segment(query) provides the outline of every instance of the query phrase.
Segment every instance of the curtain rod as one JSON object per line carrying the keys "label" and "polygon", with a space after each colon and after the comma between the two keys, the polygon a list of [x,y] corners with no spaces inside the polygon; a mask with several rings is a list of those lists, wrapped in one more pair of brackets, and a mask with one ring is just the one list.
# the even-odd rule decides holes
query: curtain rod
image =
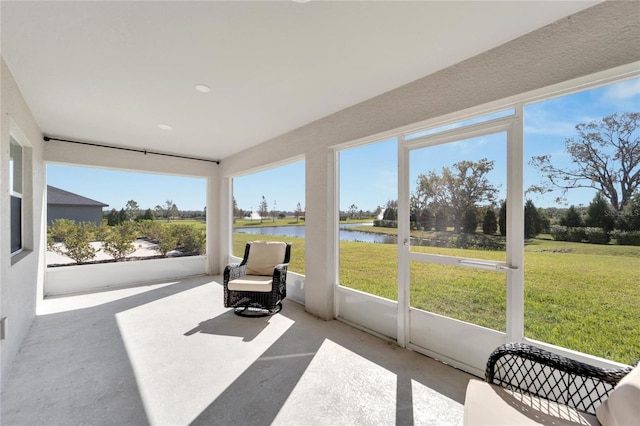
{"label": "curtain rod", "polygon": [[211,162],[216,164],[220,164],[220,160],[215,160],[193,157],[185,156],[174,154],[164,153],[145,150],[132,148],[113,146],[101,144],[70,140],[44,136],[44,141],[58,141],[77,144],[105,148],[134,152],[142,153],[146,155],[149,154],[185,159],[208,162]]}

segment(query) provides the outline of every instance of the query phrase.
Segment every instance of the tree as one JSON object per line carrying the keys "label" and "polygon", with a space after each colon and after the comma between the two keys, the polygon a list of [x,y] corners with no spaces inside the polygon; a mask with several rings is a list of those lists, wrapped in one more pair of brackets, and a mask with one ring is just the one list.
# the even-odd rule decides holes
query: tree
{"label": "tree", "polygon": [[451,167],[443,167],[440,175],[434,170],[418,176],[417,198],[422,205],[428,205],[439,211],[445,211],[449,213],[453,222],[454,232],[459,232],[463,226],[464,213],[469,209],[477,207],[480,202],[492,202],[498,190],[489,181],[487,176],[494,166],[494,162],[484,158],[477,162],[462,160]]}
{"label": "tree", "polygon": [[478,223],[477,209],[472,206],[467,209],[464,213],[463,218],[463,232],[467,234],[475,234]]}
{"label": "tree", "polygon": [[294,214],[296,218],[296,222],[299,222],[299,219],[302,213],[302,210],[300,202],[298,202]]}
{"label": "tree", "polygon": [[118,211],[114,208],[113,207],[109,213],[108,212],[107,219],[107,224],[110,226],[114,226],[121,222],[119,222],[119,218]]}
{"label": "tree", "polygon": [[118,213],[118,224],[122,223],[127,221],[127,214],[125,209],[123,207]]}
{"label": "tree", "polygon": [[490,207],[486,212],[483,221],[483,233],[488,235],[492,235],[496,233],[498,227],[497,218],[495,212]]}
{"label": "tree", "polygon": [[349,208],[349,209],[348,213],[349,217],[353,219],[356,215],[358,210],[358,207],[354,204],[352,204]]}
{"label": "tree", "polygon": [[128,200],[125,206],[125,210],[127,218],[130,221],[136,219],[139,214],[140,209],[139,206],[137,202],[133,200]]}
{"label": "tree", "polygon": [[143,220],[155,220],[155,216],[153,211],[149,208],[150,209],[145,210],[145,212],[143,215],[139,216],[138,215],[138,219]]}
{"label": "tree", "polygon": [[583,227],[583,222],[580,214],[577,210],[574,205],[571,205],[564,215],[560,219],[560,225],[570,227]]}
{"label": "tree", "polygon": [[587,216],[585,220],[586,227],[596,227],[601,228],[608,232],[614,229],[615,225],[615,214],[612,214],[612,210],[607,201],[599,191],[587,208]]}
{"label": "tree", "polygon": [[232,197],[233,213],[233,217],[236,218],[242,218],[242,210],[239,209],[235,197]]}
{"label": "tree", "polygon": [[507,211],[506,200],[502,202],[501,207],[499,211],[498,225],[500,234],[502,236],[506,236],[507,216]]}
{"label": "tree", "polygon": [[418,221],[421,227],[426,231],[430,231],[433,226],[434,219],[432,214],[431,213],[427,208],[424,208],[420,213],[419,218],[418,216]]}
{"label": "tree", "polygon": [[163,211],[167,220],[169,223],[171,218],[177,216],[179,213],[178,207],[176,205],[172,200],[167,200],[164,206]]}
{"label": "tree", "polygon": [[272,212],[271,210],[272,221],[275,222],[275,218],[277,214],[277,204],[276,200],[274,200],[273,207]]}
{"label": "tree", "polygon": [[155,215],[157,218],[161,218],[165,217],[165,213],[164,208],[160,205],[156,205],[154,209]]}
{"label": "tree", "polygon": [[447,218],[445,213],[440,209],[435,212],[434,219],[434,225],[435,231],[446,231],[447,225]]}
{"label": "tree", "polygon": [[524,207],[524,234],[525,238],[534,238],[541,233],[542,229],[542,221],[537,209],[534,204],[531,200],[527,200]]}
{"label": "tree", "polygon": [[383,215],[383,220],[397,220],[397,208],[395,207],[387,207],[384,212]]}
{"label": "tree", "polygon": [[622,214],[619,219],[619,226],[622,230],[631,231],[640,231],[640,193],[637,193],[632,199],[623,210]]}
{"label": "tree", "polygon": [[601,119],[575,125],[578,138],[566,138],[565,143],[566,151],[570,157],[574,167],[568,167],[553,164],[551,155],[534,156],[530,163],[541,171],[545,179],[542,186],[537,190],[544,191],[561,190],[560,201],[564,198],[568,190],[576,188],[592,188],[598,190],[619,216],[640,187],[640,138],[638,131],[640,112],[629,112],[621,114],[612,114]]}
{"label": "tree", "polygon": [[260,202],[258,212],[260,216],[260,221],[262,224],[263,218],[268,216],[268,204],[266,199],[263,195],[262,198]]}

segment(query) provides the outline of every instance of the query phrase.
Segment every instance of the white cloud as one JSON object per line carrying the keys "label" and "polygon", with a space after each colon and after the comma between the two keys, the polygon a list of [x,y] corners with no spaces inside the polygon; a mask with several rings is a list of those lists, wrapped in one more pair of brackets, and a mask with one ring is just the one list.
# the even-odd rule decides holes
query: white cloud
{"label": "white cloud", "polygon": [[632,79],[615,84],[607,87],[603,95],[603,100],[609,102],[614,102],[627,101],[635,97],[640,96],[640,79]]}

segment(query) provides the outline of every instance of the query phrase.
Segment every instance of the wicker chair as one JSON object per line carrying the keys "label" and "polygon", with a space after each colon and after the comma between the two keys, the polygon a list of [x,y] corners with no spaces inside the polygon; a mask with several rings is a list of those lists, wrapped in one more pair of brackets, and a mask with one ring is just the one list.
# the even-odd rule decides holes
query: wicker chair
{"label": "wicker chair", "polygon": [[530,345],[519,343],[510,343],[498,347],[490,356],[486,366],[485,376],[486,384],[473,379],[469,384],[465,406],[465,424],[469,425],[487,423],[486,411],[496,413],[496,418],[490,418],[491,423],[496,424],[522,423],[557,424],[599,424],[596,418],[596,408],[606,401],[620,380],[632,371],[633,367],[625,367],[617,369],[605,369],[586,364]]}
{"label": "wicker chair", "polygon": [[234,312],[239,315],[246,316],[257,316],[272,315],[282,310],[282,301],[286,296],[286,283],[288,263],[290,259],[291,243],[266,241],[254,241],[246,244],[243,260],[238,264],[230,264],[226,266],[223,277],[224,295],[224,306],[235,308]]}

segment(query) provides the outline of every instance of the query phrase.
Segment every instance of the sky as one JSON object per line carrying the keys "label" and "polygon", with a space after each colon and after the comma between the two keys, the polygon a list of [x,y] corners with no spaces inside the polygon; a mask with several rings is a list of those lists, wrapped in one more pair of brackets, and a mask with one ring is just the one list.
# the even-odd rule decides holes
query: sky
{"label": "sky", "polygon": [[[575,125],[596,120],[616,112],[640,112],[640,78],[607,86],[527,105],[524,112],[525,139],[525,188],[540,183],[541,175],[528,164],[533,155],[551,154],[554,165],[565,168],[571,167],[570,158],[564,150],[564,140],[575,135]],[[142,209],[152,208],[171,199],[181,210],[202,210],[206,204],[206,179],[192,178],[55,165],[47,165],[47,184],[108,204],[109,208],[123,209],[128,200],[136,200]],[[340,151],[340,210],[346,211],[354,204],[358,210],[373,210],[397,198],[397,146],[395,138],[368,145]],[[491,183],[499,189],[499,197],[503,198],[506,190],[506,138],[504,134],[496,134],[474,139],[412,150],[410,156],[410,189],[415,192],[418,174],[434,170],[439,171],[461,160],[477,161],[483,157],[494,161],[494,168],[487,176]],[[233,193],[239,209],[257,211],[264,195],[270,210],[294,212],[298,204],[305,210],[305,161],[299,161],[254,174],[236,177],[233,181]],[[544,196],[529,194],[538,207],[567,207],[571,205],[588,205],[595,195],[595,190],[570,190],[565,204],[559,204],[554,201],[559,194],[553,193]]]}

